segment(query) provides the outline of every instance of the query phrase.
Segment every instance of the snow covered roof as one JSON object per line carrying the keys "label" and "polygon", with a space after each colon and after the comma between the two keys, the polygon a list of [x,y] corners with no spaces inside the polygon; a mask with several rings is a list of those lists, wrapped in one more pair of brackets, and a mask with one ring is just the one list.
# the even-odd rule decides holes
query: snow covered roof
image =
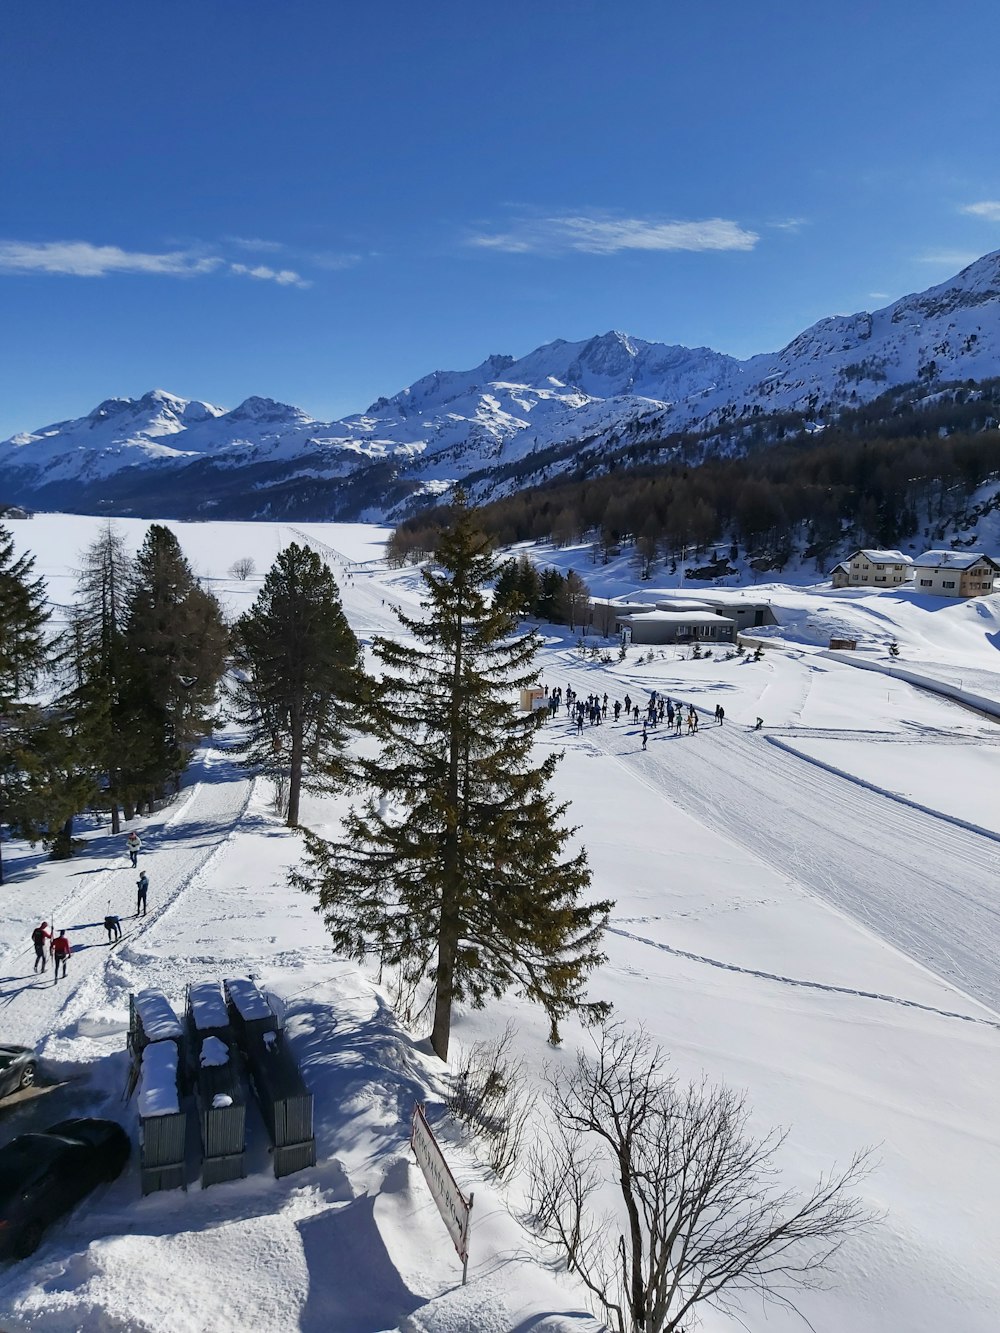
{"label": "snow covered roof", "polygon": [[850,570],[849,561],[842,561],[837,564],[831,572],[831,574],[839,571],[843,571],[848,574]]}
{"label": "snow covered roof", "polygon": [[143,1033],[149,1042],[157,1042],[180,1039],[182,1035],[181,1025],[170,1004],[162,992],[155,989],[145,989],[134,996],[134,1006],[142,1024]]}
{"label": "snow covered roof", "polygon": [[226,992],[243,1020],[248,1022],[261,1019],[274,1019],[274,1013],[263,995],[251,980],[243,978],[225,980]]}
{"label": "snow covered roof", "polygon": [[218,1037],[208,1036],[203,1043],[200,1058],[200,1066],[221,1066],[228,1063],[230,1056],[229,1048]]}
{"label": "snow covered roof", "polygon": [[[665,623],[679,625],[696,625],[700,626],[716,624],[720,622],[727,623],[733,623],[726,617],[718,615],[710,610],[702,611],[685,611],[673,612],[658,609],[641,614],[640,618],[643,624],[652,623]],[[626,621],[631,620],[632,616],[620,616],[619,620]]]}
{"label": "snow covered roof", "polygon": [[715,610],[712,605],[703,601],[682,599],[667,599],[656,602],[656,609],[671,612]]}
{"label": "snow covered roof", "polygon": [[956,570],[962,570],[970,568],[977,563],[986,560],[996,569],[1000,569],[996,561],[980,552],[962,552],[947,550],[930,550],[914,558],[913,563],[915,567],[924,568],[944,568]]}
{"label": "snow covered roof", "polygon": [[897,550],[861,549],[848,558],[849,560],[859,555],[874,564],[903,564],[908,565],[914,563],[912,558]]}
{"label": "snow covered roof", "polygon": [[155,1042],[143,1050],[139,1082],[138,1103],[139,1114],[142,1118],[179,1113],[177,1082],[178,1051],[174,1042]]}
{"label": "snow covered roof", "polygon": [[218,982],[203,982],[190,985],[188,1001],[195,1028],[200,1031],[229,1027],[229,1015]]}

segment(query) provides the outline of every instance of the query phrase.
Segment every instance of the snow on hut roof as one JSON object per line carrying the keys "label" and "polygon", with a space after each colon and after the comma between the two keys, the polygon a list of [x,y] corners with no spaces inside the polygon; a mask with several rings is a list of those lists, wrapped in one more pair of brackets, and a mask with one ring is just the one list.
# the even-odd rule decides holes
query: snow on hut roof
{"label": "snow on hut roof", "polygon": [[[717,624],[721,621],[725,623],[733,623],[726,616],[721,616],[710,610],[700,611],[684,611],[674,612],[657,609],[643,614],[641,618],[643,624],[650,623],[666,623],[676,625],[696,625],[701,626]],[[620,620],[625,621],[631,620],[631,616],[622,616]]]}
{"label": "snow on hut roof", "polygon": [[987,559],[997,569],[997,563],[980,552],[960,552],[948,550],[930,550],[916,557],[913,562],[916,567],[923,568],[945,568],[957,570],[962,570],[970,568],[977,563]]}
{"label": "snow on hut roof", "polygon": [[873,564],[900,564],[909,565],[914,563],[911,557],[897,550],[861,549],[857,553]]}
{"label": "snow on hut roof", "polygon": [[265,1018],[274,1018],[274,1014],[263,995],[251,980],[243,978],[227,979],[225,984],[227,993],[243,1020],[248,1022]]}
{"label": "snow on hut roof", "polygon": [[177,1082],[178,1050],[174,1042],[157,1042],[144,1047],[139,1082],[138,1107],[141,1118],[179,1113]]}
{"label": "snow on hut roof", "polygon": [[195,1028],[200,1031],[229,1027],[229,1014],[218,982],[209,981],[190,985],[188,1001]]}
{"label": "snow on hut roof", "polygon": [[712,604],[703,601],[684,599],[664,599],[656,602],[656,609],[670,612],[714,610]]}
{"label": "snow on hut roof", "polygon": [[139,1016],[146,1039],[150,1042],[160,1042],[166,1040],[179,1040],[182,1035],[181,1025],[170,1004],[162,992],[156,989],[144,989],[134,997],[135,1008]]}

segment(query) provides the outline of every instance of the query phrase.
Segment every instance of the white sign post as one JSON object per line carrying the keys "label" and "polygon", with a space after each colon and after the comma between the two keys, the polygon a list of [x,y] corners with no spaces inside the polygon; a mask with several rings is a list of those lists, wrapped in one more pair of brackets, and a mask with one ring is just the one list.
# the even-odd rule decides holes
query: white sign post
{"label": "white sign post", "polygon": [[462,1283],[466,1284],[470,1220],[474,1195],[465,1196],[457,1185],[425,1116],[424,1107],[418,1103],[414,1108],[411,1130],[411,1145],[439,1211],[452,1239],[463,1266]]}

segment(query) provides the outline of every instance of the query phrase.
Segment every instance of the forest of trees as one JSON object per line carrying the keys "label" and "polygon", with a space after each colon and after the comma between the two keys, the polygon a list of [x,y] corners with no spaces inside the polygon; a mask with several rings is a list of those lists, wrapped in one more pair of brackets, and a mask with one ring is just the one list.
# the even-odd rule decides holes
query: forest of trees
{"label": "forest of trees", "polygon": [[137,556],[131,558],[119,533],[109,524],[81,558],[76,597],[61,625],[55,624],[31,555],[15,558],[11,533],[0,526],[0,820],[14,833],[46,845],[54,857],[70,856],[74,849],[73,820],[87,809],[108,814],[112,830],[176,788],[196,742],[212,728],[217,688],[227,658],[228,636],[217,600],[200,586],[170,529],[153,524]]}
{"label": "forest of trees", "polygon": [[[1000,430],[939,436],[930,434],[863,437],[831,429],[735,457],[713,457],[699,464],[607,466],[600,474],[570,477],[484,505],[479,511],[480,522],[499,547],[526,540],[552,540],[561,545],[590,539],[606,555],[625,542],[635,548],[641,576],[647,577],[656,566],[711,547],[734,547],[779,569],[796,550],[823,569],[853,545],[893,546],[922,536],[928,545],[943,539],[948,522],[963,513],[971,496],[983,482],[1000,476]],[[426,510],[398,526],[389,543],[389,558],[397,562],[422,558],[432,546],[449,510]]]}

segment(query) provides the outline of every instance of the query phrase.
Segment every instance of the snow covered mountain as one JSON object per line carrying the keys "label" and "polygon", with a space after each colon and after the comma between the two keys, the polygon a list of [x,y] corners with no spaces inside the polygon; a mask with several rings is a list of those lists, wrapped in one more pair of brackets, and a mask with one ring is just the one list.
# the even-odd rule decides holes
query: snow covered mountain
{"label": "snow covered mountain", "polygon": [[156,390],[136,399],[109,399],[84,418],[59,423],[0,442],[0,499],[38,508],[159,516],[268,517],[395,517],[415,495],[434,495],[464,478],[478,497],[535,483],[572,467],[579,447],[599,453],[624,439],[640,442],[674,432],[720,428],[781,411],[813,413],[868,401],[894,386],[984,379],[1000,375],[1000,251],[982,257],[949,281],[875,311],[823,319],[779,351],[741,361],[708,349],[663,345],[612,332],[580,342],[554,341],[518,359],[494,354],[469,371],[437,371],[352,417],[321,423],[295,407],[254,396],[230,411]]}

